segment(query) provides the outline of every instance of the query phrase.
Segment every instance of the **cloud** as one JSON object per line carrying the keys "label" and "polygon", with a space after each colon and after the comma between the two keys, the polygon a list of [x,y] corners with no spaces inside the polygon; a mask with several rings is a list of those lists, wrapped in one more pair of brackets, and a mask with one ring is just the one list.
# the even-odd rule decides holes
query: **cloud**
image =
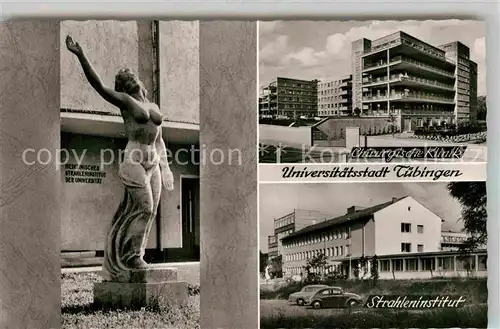
{"label": "cloud", "polygon": [[480,37],[482,38],[477,38],[474,42],[472,49],[475,54],[479,60],[481,59],[485,59],[486,55],[486,50],[485,37]]}
{"label": "cloud", "polygon": [[291,64],[296,63],[305,67],[312,67],[317,66],[322,64],[324,59],[326,55],[324,51],[316,52],[313,48],[305,47],[298,51],[290,53],[285,56],[282,61],[283,64]]}
{"label": "cloud", "polygon": [[274,32],[276,30],[280,27],[283,26],[283,22],[281,21],[260,21],[258,22],[259,28],[259,33],[262,34]]}
{"label": "cloud", "polygon": [[273,41],[268,43],[260,50],[259,54],[259,58],[263,63],[270,64],[277,64],[281,59],[289,50],[288,42],[289,36],[284,35],[280,35]]}

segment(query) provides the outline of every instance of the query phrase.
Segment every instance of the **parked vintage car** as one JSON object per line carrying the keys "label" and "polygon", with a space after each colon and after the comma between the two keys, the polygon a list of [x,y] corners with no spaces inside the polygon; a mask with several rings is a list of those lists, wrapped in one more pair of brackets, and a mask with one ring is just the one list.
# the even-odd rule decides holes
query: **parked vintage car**
{"label": "parked vintage car", "polygon": [[300,291],[290,294],[288,299],[289,303],[298,304],[296,305],[303,306],[308,299],[316,293],[320,289],[328,287],[327,285],[308,285],[303,287]]}
{"label": "parked vintage car", "polygon": [[306,302],[306,306],[311,306],[316,309],[327,308],[348,308],[357,306],[363,303],[362,297],[356,294],[345,292],[342,288],[338,287],[326,287],[316,291]]}

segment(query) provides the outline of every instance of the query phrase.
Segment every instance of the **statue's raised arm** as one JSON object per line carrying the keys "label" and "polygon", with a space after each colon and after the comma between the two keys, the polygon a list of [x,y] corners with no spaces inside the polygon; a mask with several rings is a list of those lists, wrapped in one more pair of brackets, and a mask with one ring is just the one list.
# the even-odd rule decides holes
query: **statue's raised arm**
{"label": "statue's raised arm", "polygon": [[119,92],[105,86],[101,79],[88,60],[86,56],[83,51],[82,47],[76,42],[68,35],[66,38],[66,45],[69,51],[76,55],[79,60],[82,67],[84,73],[87,79],[91,85],[96,91],[100,95],[107,101],[112,104],[122,109],[127,106],[126,105],[130,96],[125,93]]}

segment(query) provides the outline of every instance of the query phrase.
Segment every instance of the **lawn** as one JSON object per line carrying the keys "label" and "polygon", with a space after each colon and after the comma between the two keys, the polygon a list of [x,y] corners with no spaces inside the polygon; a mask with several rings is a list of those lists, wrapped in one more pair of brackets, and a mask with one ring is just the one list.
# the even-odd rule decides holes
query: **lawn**
{"label": "lawn", "polygon": [[177,329],[186,329],[199,328],[199,287],[195,286],[190,286],[189,293],[189,303],[185,306],[173,306],[161,305],[151,308],[144,308],[138,311],[119,310],[115,311],[103,311],[93,306],[93,283],[101,281],[101,277],[95,273],[83,273],[79,274],[62,274],[61,281],[61,297],[62,329],[69,329],[80,328],[90,329],[113,328],[154,328]]}
{"label": "lawn", "polygon": [[358,294],[363,297],[371,295],[454,295],[459,294],[467,298],[467,305],[463,308],[449,309],[403,310],[358,308],[354,309],[332,309],[316,310],[288,304],[285,299],[293,292],[300,290],[304,284],[296,283],[274,289],[261,289],[260,293],[261,305],[260,309],[261,319],[261,329],[272,328],[403,328],[448,328],[452,327],[469,328],[487,328],[487,280],[483,278],[473,278],[467,279],[455,278],[447,279],[437,278],[428,280],[380,280],[375,287],[369,280],[325,282],[330,285],[342,287],[346,291]]}

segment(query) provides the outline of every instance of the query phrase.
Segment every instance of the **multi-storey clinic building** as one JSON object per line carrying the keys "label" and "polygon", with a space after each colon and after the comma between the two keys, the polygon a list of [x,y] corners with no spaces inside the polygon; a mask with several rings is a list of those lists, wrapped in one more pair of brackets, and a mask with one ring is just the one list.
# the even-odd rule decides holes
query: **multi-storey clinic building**
{"label": "multi-storey clinic building", "polygon": [[279,77],[260,89],[259,110],[261,117],[286,118],[297,118],[302,116],[309,117],[313,117],[317,115],[317,80],[301,80],[282,77]]}
{"label": "multi-storey clinic building", "polygon": [[456,123],[463,121],[475,120],[476,114],[477,100],[471,101],[477,94],[477,65],[469,59],[469,48],[458,42],[436,47],[400,31],[375,40],[361,39],[353,42],[351,46],[352,56],[353,84],[352,82],[353,108],[358,107],[362,110],[361,114],[367,116],[387,116],[391,113],[397,116],[400,127],[403,131],[410,131],[425,125],[436,125]]}
{"label": "multi-storey clinic building", "polygon": [[323,81],[318,81],[318,116],[338,116],[351,114],[352,108],[352,75],[335,80]]}
{"label": "multi-storey clinic building", "polygon": [[[165,118],[162,124],[162,132],[169,154],[170,166],[174,176],[174,192],[163,191],[157,217],[150,234],[145,258],[162,262],[179,261],[198,261],[200,244],[199,187],[199,163],[188,151],[199,149],[199,78],[198,61],[199,29],[198,22],[140,21],[62,21],[60,26],[61,42],[60,46],[61,130],[61,148],[69,151],[60,172],[62,181],[61,238],[62,258],[70,260],[78,255],[98,264],[102,259],[106,233],[125,191],[118,172],[122,151],[127,143],[123,122],[118,109],[110,105],[96,93],[88,82],[76,57],[67,50],[64,37],[71,34],[82,46],[86,54],[105,84],[113,88],[115,75],[121,68],[129,68],[137,74],[149,92],[148,99],[157,103]],[[92,179],[83,179],[77,175],[86,175]],[[79,162],[83,166],[79,169],[75,167]]]}
{"label": "multi-storey clinic building", "polygon": [[[423,205],[410,196],[395,198],[387,202],[366,208],[355,206],[349,207],[344,215],[318,223],[292,233],[282,238],[283,252],[283,267],[285,275],[302,274],[308,259],[322,253],[327,257],[332,271],[338,271],[348,275],[352,275],[351,265],[353,260],[376,255],[380,259],[379,269],[381,273],[390,271],[411,272],[423,272],[435,270],[441,268],[454,269],[458,261],[456,249],[449,248],[449,233],[442,237],[441,227],[443,220]],[[486,252],[473,255],[468,261],[480,269],[479,263],[485,264]],[[450,258],[454,263],[448,265]],[[412,273],[418,278],[419,274]],[[408,278],[408,274],[402,276]],[[440,253],[449,253],[445,255]]]}
{"label": "multi-storey clinic building", "polygon": [[293,233],[306,227],[323,221],[332,216],[317,210],[294,209],[293,212],[274,220],[274,234],[268,237],[268,252],[270,258],[281,255],[283,250],[281,239]]}

